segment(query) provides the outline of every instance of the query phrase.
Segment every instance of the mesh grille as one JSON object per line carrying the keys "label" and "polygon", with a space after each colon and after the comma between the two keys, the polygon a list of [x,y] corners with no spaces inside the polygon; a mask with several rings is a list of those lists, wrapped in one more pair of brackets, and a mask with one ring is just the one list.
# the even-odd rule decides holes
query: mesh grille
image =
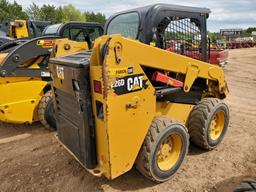
{"label": "mesh grille", "polygon": [[158,28],[158,32],[160,32],[162,41],[161,43],[160,41],[160,45],[163,49],[183,55],[196,59],[200,60],[202,59],[201,44],[201,32],[199,28],[196,24],[196,23],[200,23],[196,21],[198,20],[187,18],[171,17],[169,18],[170,17],[166,18],[159,24]]}

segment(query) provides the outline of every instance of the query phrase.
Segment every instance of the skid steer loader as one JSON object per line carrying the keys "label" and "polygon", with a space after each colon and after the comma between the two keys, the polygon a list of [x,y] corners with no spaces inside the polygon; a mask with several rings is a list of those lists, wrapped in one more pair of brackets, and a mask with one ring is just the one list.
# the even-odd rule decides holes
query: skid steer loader
{"label": "skid steer loader", "polygon": [[[91,52],[85,51],[75,53],[67,56],[52,58],[49,65],[53,80],[52,88],[54,97],[58,138],[68,151],[91,173],[98,176],[103,175],[109,179],[113,179],[130,170],[134,165],[146,177],[156,182],[162,182],[168,180],[180,167],[188,151],[189,139],[198,146],[207,150],[212,150],[222,141],[228,127],[229,119],[229,110],[223,99],[228,95],[228,89],[225,81],[223,69],[215,65],[207,63],[207,50],[206,19],[210,13],[210,9],[163,4],[158,4],[125,11],[117,14],[108,19],[105,26],[105,35],[97,39]],[[186,56],[187,51],[193,51],[193,49],[185,48],[184,37],[192,43],[199,43],[198,50],[202,56],[200,60]],[[168,50],[170,43],[174,43],[172,50]],[[193,41],[194,37],[199,37],[197,41]],[[186,31],[180,27],[184,24]]]}
{"label": "skid steer loader", "polygon": [[[56,128],[55,121],[52,105],[52,95],[50,89],[51,78],[48,69],[48,64],[50,56],[61,56],[70,54],[73,52],[84,50],[88,50],[96,37],[102,35],[103,29],[99,23],[78,23],[71,22],[62,24],[57,27],[51,28],[52,36],[41,37],[20,43],[17,41],[0,46],[0,92],[0,121],[15,123],[31,123],[39,120],[47,128]],[[56,45],[53,50],[52,48],[55,43]],[[61,40],[60,38],[65,38]]]}

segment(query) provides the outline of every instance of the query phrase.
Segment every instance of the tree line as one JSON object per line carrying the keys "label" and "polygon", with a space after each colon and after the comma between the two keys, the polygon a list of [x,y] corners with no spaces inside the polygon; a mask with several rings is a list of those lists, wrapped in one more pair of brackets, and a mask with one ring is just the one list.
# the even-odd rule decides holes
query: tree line
{"label": "tree line", "polygon": [[56,6],[48,4],[45,4],[41,6],[39,6],[34,3],[30,4],[28,8],[24,9],[23,9],[22,5],[18,4],[16,1],[12,2],[10,2],[7,0],[0,0],[0,22],[7,21],[5,20],[23,19],[27,19],[45,21],[52,21],[56,23],[64,22],[69,21],[78,21],[97,22],[104,23],[106,20],[106,16],[103,14],[99,12],[98,13],[86,11],[82,12],[74,7],[72,4],[61,6],[56,7]]}

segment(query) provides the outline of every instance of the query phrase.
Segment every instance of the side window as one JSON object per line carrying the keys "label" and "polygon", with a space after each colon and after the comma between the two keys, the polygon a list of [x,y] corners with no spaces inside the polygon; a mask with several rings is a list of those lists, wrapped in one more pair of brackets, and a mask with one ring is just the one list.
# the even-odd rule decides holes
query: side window
{"label": "side window", "polygon": [[138,13],[134,12],[129,13],[123,14],[117,16],[111,20],[108,26],[107,30],[107,34],[120,34],[125,37],[130,37],[128,38],[136,39],[139,29],[139,17]]}
{"label": "side window", "polygon": [[63,37],[66,38],[70,39],[70,40],[82,42],[85,41],[87,42],[90,49],[91,49],[96,38],[97,38],[103,34],[103,30],[99,27],[87,26],[82,26],[80,27],[74,28],[72,27],[64,29],[63,33],[62,34]]}
{"label": "side window", "polygon": [[74,41],[85,41],[85,37],[82,29],[78,28],[66,28],[63,32],[62,36],[65,38],[67,38]]}
{"label": "side window", "polygon": [[76,28],[72,28],[74,29],[70,29],[70,39],[76,41],[85,41],[85,37],[82,29]]}
{"label": "side window", "polygon": [[98,27],[93,27],[95,28],[91,28],[91,31],[89,28],[90,32],[89,30],[89,36],[92,42],[94,42],[96,38],[97,38],[103,34],[103,31]]}
{"label": "side window", "polygon": [[[57,35],[59,27],[63,24],[61,22],[60,24],[56,24],[47,26],[44,30],[43,33],[43,35]],[[67,28],[67,32],[68,34],[68,30]]]}
{"label": "side window", "polygon": [[196,59],[201,60],[202,58],[201,45],[201,33],[199,23],[199,21],[195,19],[188,18],[172,17],[168,17],[161,21],[157,29],[157,36],[158,41],[157,43],[160,48],[173,52],[187,56]]}
{"label": "side window", "polygon": [[69,38],[68,39],[70,38],[69,33],[69,28],[67,28],[63,31],[63,35],[61,35],[65,38]]}

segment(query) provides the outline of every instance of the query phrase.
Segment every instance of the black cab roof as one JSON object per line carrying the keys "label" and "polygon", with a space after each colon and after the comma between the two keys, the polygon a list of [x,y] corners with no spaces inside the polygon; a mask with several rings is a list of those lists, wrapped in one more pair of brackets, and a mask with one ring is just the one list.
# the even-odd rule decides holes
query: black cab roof
{"label": "black cab roof", "polygon": [[143,13],[151,11],[151,12],[163,10],[170,10],[174,11],[189,12],[197,13],[208,14],[208,16],[211,12],[211,10],[207,8],[203,8],[197,7],[185,6],[172,4],[156,3],[158,4],[154,4],[141,7],[136,8],[123,11],[113,14],[110,18],[123,13],[132,12],[136,11],[137,12],[141,12]]}

